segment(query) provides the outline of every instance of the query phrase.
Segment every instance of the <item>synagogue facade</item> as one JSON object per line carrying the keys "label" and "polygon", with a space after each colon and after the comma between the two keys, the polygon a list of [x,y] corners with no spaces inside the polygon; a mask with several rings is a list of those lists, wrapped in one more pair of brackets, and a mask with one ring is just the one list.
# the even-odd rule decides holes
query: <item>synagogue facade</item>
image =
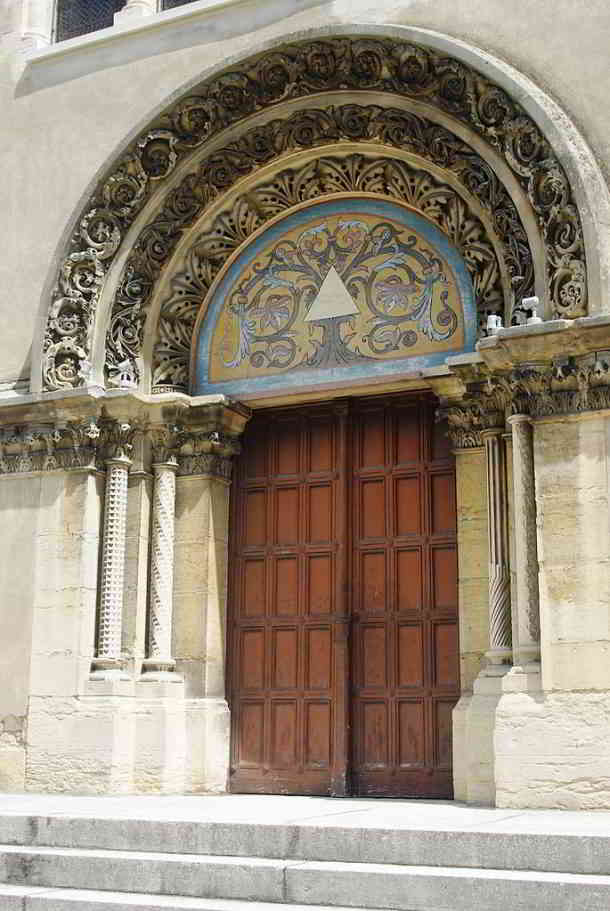
{"label": "synagogue facade", "polygon": [[597,0],[578,12],[569,2],[501,4],[274,1],[161,3],[151,0],[87,4],[89,20],[53,0],[9,0],[0,14],[2,142],[0,333],[0,790],[105,794],[217,792],[441,798],[508,807],[610,808],[610,133],[607,5]]}

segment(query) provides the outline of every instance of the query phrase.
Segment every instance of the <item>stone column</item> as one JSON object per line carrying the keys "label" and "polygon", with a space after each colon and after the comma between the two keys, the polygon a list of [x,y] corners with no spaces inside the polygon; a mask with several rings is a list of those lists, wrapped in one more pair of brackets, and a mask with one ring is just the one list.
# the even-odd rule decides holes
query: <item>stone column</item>
{"label": "stone column", "polygon": [[102,563],[97,651],[96,657],[93,662],[94,679],[124,677],[121,655],[122,618],[126,544],[129,469],[131,465],[132,442],[135,429],[132,424],[112,422],[104,427],[104,434],[109,442],[106,464],[106,477],[104,509],[102,553]]}
{"label": "stone column", "polygon": [[176,429],[161,431],[154,435],[153,471],[154,475],[149,614],[148,656],[143,666],[147,679],[180,679],[173,673],[176,663],[172,656],[172,631],[175,529],[176,477],[178,469],[178,461],[175,453],[181,441]]}
{"label": "stone column", "polygon": [[540,623],[536,507],[532,425],[529,416],[518,414],[507,419],[512,429],[515,547],[516,595],[516,617],[513,624],[514,636],[514,660],[516,665],[527,667],[540,662]]}
{"label": "stone column", "polygon": [[505,446],[503,438],[503,428],[482,430],[481,437],[485,446],[487,473],[488,503],[489,577],[489,626],[490,648],[485,654],[491,665],[504,665],[510,663],[512,654],[512,624],[510,598],[510,583],[506,459]]}

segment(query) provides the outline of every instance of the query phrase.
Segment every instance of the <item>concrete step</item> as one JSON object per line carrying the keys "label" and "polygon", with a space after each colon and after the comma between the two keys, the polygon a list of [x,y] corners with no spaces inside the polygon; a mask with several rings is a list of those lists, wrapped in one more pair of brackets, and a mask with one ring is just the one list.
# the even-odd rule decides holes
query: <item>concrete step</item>
{"label": "concrete step", "polygon": [[604,835],[601,825],[591,830],[572,819],[562,827],[562,814],[543,818],[533,830],[515,824],[512,817],[488,826],[487,830],[446,826],[431,828],[412,826],[399,819],[394,826],[364,825],[339,814],[335,817],[286,823],[165,819],[114,818],[89,816],[39,816],[27,814],[0,815],[0,843],[18,846],[134,851],[294,860],[418,865],[610,875],[610,820]]}
{"label": "concrete step", "polygon": [[[0,885],[0,911],[119,911],[126,908],[141,909],[145,911],[329,911],[327,907],[321,906],[252,902],[173,896],[152,895],[148,894],[71,889],[49,889],[42,887],[29,887],[5,885]],[[379,911],[379,909],[359,909],[359,911]],[[334,908],[331,911],[348,911],[348,909]]]}
{"label": "concrete step", "polygon": [[510,911],[595,911],[607,911],[610,907],[610,876],[411,865],[280,860],[271,858],[202,856],[146,852],[0,846],[0,880],[8,885],[32,886],[217,899],[233,899],[293,905],[391,909],[395,911]]}

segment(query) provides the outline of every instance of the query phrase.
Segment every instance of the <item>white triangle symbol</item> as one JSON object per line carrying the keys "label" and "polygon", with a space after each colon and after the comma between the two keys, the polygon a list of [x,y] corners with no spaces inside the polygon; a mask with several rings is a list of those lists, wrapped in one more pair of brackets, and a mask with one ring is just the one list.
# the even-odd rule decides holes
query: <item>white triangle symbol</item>
{"label": "white triangle symbol", "polygon": [[304,321],[316,321],[358,314],[359,310],[333,265],[331,266],[313,303]]}

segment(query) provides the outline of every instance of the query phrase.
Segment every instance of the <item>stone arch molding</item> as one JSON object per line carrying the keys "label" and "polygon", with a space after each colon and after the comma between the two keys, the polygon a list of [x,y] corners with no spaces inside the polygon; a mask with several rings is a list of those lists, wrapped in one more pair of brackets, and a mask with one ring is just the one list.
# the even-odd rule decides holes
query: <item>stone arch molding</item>
{"label": "stone arch molding", "polygon": [[[100,365],[92,366],[96,334],[104,333],[104,373],[108,385],[137,385],[141,379],[144,336],[157,329],[146,324],[159,277],[183,235],[240,180],[273,161],[282,172],[287,154],[346,142],[365,142],[408,152],[437,169],[435,189],[439,198],[438,168],[447,174],[452,197],[464,200],[466,193],[477,202],[480,225],[463,255],[470,264],[479,256],[494,264],[495,276],[482,283],[478,302],[482,315],[502,301],[508,318],[513,300],[542,287],[547,301],[547,316],[572,318],[588,314],[587,273],[583,227],[572,184],[548,141],[527,112],[500,87],[463,62],[436,50],[396,38],[351,36],[306,40],[272,49],[203,82],[161,114],[100,181],[78,222],[62,261],[46,320],[42,356],[42,388],[51,391],[87,385]],[[184,388],[184,368],[168,362],[167,311],[165,307],[155,348],[154,383],[157,389]],[[397,178],[380,175],[375,192],[391,196]],[[311,97],[311,108],[290,113],[290,104]],[[373,92],[388,100],[385,105],[362,103]],[[174,338],[191,330],[173,317]],[[499,161],[510,180],[501,180],[489,161]],[[440,112],[441,122],[421,112]],[[118,269],[118,277],[112,284],[108,278]]]}

